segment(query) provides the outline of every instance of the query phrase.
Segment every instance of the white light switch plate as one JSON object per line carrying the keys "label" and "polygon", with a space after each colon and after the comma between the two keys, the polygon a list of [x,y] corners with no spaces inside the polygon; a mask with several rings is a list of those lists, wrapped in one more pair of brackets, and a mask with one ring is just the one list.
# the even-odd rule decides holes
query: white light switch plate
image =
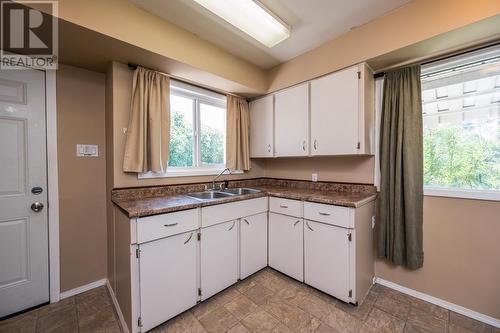
{"label": "white light switch plate", "polygon": [[98,147],[97,145],[93,145],[77,144],[76,147],[76,155],[79,157],[98,157]]}
{"label": "white light switch plate", "polygon": [[316,173],[312,173],[312,177],[311,178],[313,182],[317,182],[318,180],[318,174]]}

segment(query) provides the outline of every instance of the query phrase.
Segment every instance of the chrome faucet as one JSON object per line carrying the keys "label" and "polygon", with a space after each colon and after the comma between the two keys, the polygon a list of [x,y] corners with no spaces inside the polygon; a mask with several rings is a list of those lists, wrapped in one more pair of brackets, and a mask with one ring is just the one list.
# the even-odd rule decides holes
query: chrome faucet
{"label": "chrome faucet", "polygon": [[231,170],[228,168],[226,168],[215,177],[214,178],[212,182],[212,186],[211,190],[215,190],[215,183],[217,179],[221,176],[227,171],[228,171],[230,175],[231,174]]}

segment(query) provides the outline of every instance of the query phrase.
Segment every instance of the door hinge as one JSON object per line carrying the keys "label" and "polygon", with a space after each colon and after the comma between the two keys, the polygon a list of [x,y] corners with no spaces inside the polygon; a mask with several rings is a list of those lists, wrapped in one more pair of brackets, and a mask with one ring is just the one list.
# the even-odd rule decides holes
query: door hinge
{"label": "door hinge", "polygon": [[201,288],[198,288],[198,296],[202,296],[202,293]]}
{"label": "door hinge", "polygon": [[358,79],[361,79],[361,73],[359,70],[357,73]]}
{"label": "door hinge", "polygon": [[358,142],[356,147],[358,148],[356,149],[360,149],[360,142]]}
{"label": "door hinge", "polygon": [[353,289],[349,290],[348,295],[349,298],[352,298],[352,290]]}
{"label": "door hinge", "polygon": [[348,236],[348,240],[349,242],[352,241],[352,233],[348,233],[347,236]]}
{"label": "door hinge", "polygon": [[201,232],[198,232],[197,235],[197,241],[201,241]]}
{"label": "door hinge", "polygon": [[137,323],[138,327],[142,327],[143,326],[142,323],[142,318],[140,317],[138,317]]}
{"label": "door hinge", "polygon": [[141,251],[138,247],[136,250],[136,258],[140,258],[140,253]]}

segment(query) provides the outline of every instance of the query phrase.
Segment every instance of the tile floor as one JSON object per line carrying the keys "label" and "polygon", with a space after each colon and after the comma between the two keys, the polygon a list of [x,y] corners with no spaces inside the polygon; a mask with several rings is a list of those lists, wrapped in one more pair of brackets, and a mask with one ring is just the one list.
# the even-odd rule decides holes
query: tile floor
{"label": "tile floor", "polygon": [[[447,333],[500,333],[500,329],[482,323],[379,285],[374,285],[363,304],[357,307],[343,303],[316,290],[289,278],[271,269],[266,268],[151,331],[155,333],[196,333],[219,332],[238,333],[259,332],[279,333],[294,332],[327,333],[391,333],[395,332],[414,333],[442,332]],[[0,323],[0,332],[120,332],[118,321],[105,288],[101,287],[88,292],[7,320]]]}

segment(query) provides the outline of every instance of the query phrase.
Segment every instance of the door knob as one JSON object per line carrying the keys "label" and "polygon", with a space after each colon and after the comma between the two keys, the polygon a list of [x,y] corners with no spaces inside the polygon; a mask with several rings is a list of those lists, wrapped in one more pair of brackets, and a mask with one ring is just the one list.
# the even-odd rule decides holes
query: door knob
{"label": "door knob", "polygon": [[39,212],[43,209],[44,205],[43,204],[39,202],[36,202],[31,205],[31,209],[35,212]]}

